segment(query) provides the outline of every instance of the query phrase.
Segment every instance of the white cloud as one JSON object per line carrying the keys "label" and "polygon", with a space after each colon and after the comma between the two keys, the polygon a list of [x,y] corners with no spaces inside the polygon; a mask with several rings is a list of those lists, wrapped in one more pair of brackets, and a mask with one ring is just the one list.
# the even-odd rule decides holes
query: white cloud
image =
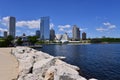
{"label": "white cloud", "polygon": [[10,21],[9,20],[9,16],[5,16],[7,17],[3,17],[2,20],[6,22]]}
{"label": "white cloud", "polygon": [[107,27],[109,28],[107,29],[112,29],[116,28],[116,25],[114,25],[108,22],[102,24]]}
{"label": "white cloud", "polygon": [[89,28],[80,28],[80,31],[84,31],[88,29]]}
{"label": "white cloud", "polygon": [[59,31],[65,31],[66,29],[70,29],[71,27],[71,25],[58,25]]}
{"label": "white cloud", "polygon": [[70,25],[59,25],[58,27],[59,29],[63,29],[70,28],[72,26]]}
{"label": "white cloud", "polygon": [[106,31],[108,31],[116,28],[116,25],[114,25],[108,22],[103,23],[103,25],[105,26],[97,28],[96,30],[101,32]]}
{"label": "white cloud", "polygon": [[62,28],[60,28],[59,31],[64,31],[64,29]]}
{"label": "white cloud", "polygon": [[65,32],[70,34],[71,32],[72,34],[72,30],[71,27],[72,29],[71,25],[58,25],[59,31],[61,32]]}
{"label": "white cloud", "polygon": [[9,18],[9,16],[5,16],[7,17],[3,17],[0,21],[2,25],[7,26],[8,26]]}
{"label": "white cloud", "polygon": [[101,28],[97,28],[96,30],[101,32],[106,31],[107,31],[107,29],[100,27]]}
{"label": "white cloud", "polygon": [[72,30],[66,30],[66,33],[72,33]]}
{"label": "white cloud", "polygon": [[27,27],[31,29],[34,28],[39,28],[40,26],[40,20],[39,19],[37,20],[25,21],[17,21],[16,26],[21,27]]}
{"label": "white cloud", "polygon": [[0,28],[0,32],[2,32],[7,31],[7,29]]}

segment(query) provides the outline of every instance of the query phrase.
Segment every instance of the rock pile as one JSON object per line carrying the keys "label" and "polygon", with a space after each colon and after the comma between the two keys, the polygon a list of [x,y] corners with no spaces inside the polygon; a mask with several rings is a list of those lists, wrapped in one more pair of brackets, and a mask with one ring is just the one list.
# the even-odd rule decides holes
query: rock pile
{"label": "rock pile", "polygon": [[79,68],[76,66],[71,65],[61,60],[60,61],[61,57],[54,57],[46,53],[32,49],[33,48],[23,47],[16,47],[16,49],[12,50],[12,55],[14,55],[17,59],[19,63],[19,71],[18,80],[87,80],[84,77],[80,76],[78,70],[79,72]]}

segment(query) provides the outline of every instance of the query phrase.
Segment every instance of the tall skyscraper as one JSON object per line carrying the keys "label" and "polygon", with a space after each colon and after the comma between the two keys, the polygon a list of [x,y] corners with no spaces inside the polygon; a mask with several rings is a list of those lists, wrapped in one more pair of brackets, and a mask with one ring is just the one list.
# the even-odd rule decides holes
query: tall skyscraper
{"label": "tall skyscraper", "polygon": [[37,30],[36,32],[36,36],[40,37],[40,30]]}
{"label": "tall skyscraper", "polygon": [[11,17],[10,15],[9,20],[9,35],[13,36],[15,39],[16,28],[15,27],[16,21],[15,17]]}
{"label": "tall skyscraper", "polygon": [[50,31],[50,40],[54,40],[55,38],[55,32],[52,28]]}
{"label": "tall skyscraper", "polygon": [[74,24],[72,31],[73,36],[73,40],[80,40],[80,32],[79,28],[75,25]]}
{"label": "tall skyscraper", "polygon": [[82,40],[86,40],[86,33],[84,31],[82,34]]}
{"label": "tall skyscraper", "polygon": [[40,36],[41,40],[49,40],[50,38],[50,31],[49,27],[50,29],[49,21],[49,17],[41,17],[40,28]]}

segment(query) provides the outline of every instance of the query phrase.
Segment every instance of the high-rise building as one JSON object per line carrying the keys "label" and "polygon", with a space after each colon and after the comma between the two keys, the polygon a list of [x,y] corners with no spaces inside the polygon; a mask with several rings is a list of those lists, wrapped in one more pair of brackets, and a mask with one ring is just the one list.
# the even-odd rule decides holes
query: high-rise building
{"label": "high-rise building", "polygon": [[40,30],[37,30],[36,32],[36,36],[40,37]]}
{"label": "high-rise building", "polygon": [[50,31],[49,27],[50,29],[49,21],[49,17],[41,17],[40,28],[40,36],[41,40],[49,40],[50,38]]}
{"label": "high-rise building", "polygon": [[86,33],[84,31],[82,34],[82,40],[86,40]]}
{"label": "high-rise building", "polygon": [[50,31],[50,40],[54,40],[55,38],[55,32],[52,28]]}
{"label": "high-rise building", "polygon": [[7,38],[7,31],[4,31],[4,38]]}
{"label": "high-rise building", "polygon": [[80,32],[79,28],[75,25],[74,24],[72,31],[73,36],[73,40],[80,40]]}
{"label": "high-rise building", "polygon": [[16,21],[15,17],[11,17],[10,15],[9,20],[9,35],[13,36],[15,39],[16,28],[15,27]]}

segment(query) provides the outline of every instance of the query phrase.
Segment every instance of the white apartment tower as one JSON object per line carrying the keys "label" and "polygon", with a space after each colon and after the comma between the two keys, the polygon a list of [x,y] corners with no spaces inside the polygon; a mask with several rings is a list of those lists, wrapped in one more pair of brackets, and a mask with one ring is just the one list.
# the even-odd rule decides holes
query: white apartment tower
{"label": "white apartment tower", "polygon": [[72,31],[73,36],[73,40],[77,41],[80,40],[80,32],[79,28],[75,25],[74,24]]}

